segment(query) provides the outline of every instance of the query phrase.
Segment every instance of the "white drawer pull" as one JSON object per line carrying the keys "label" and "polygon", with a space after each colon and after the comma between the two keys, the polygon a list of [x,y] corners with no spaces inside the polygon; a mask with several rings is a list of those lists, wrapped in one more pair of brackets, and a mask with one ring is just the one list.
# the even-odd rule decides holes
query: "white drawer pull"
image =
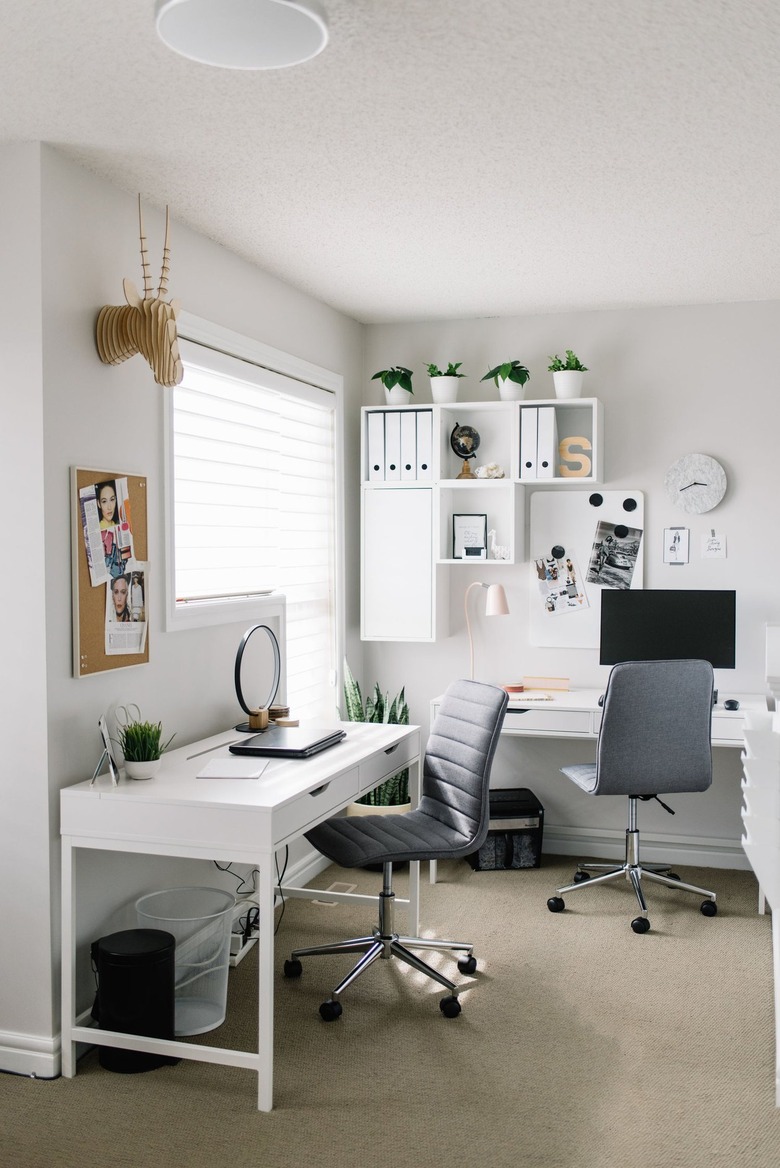
{"label": "white drawer pull", "polygon": [[394,753],[398,748],[399,744],[397,743],[385,749],[384,753],[387,755]]}
{"label": "white drawer pull", "polygon": [[319,795],[328,790],[330,783],[326,783],[309,792],[310,796],[314,797]]}

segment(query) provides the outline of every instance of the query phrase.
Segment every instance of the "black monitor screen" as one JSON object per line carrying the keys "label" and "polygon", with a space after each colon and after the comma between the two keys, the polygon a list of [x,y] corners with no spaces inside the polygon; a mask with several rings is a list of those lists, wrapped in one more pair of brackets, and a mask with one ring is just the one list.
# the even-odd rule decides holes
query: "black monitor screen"
{"label": "black monitor screen", "polygon": [[705,659],[715,668],[735,668],[735,627],[736,593],[732,590],[622,590],[604,589],[601,594],[600,664],[608,665],[634,660]]}

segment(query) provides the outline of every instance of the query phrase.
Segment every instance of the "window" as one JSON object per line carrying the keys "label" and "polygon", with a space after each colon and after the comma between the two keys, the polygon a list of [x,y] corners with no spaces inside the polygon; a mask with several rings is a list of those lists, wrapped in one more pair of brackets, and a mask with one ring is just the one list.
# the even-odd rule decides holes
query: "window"
{"label": "window", "polygon": [[[180,343],[185,371],[183,381],[172,392],[167,410],[169,446],[169,578],[168,629],[206,624],[262,620],[263,596],[282,593],[286,598],[287,699],[296,716],[333,716],[336,651],[337,500],[335,462],[338,396],[335,390],[277,372],[285,356],[240,339],[246,352],[239,358],[185,339]],[[309,368],[302,371],[323,381],[339,381],[330,373]],[[277,368],[265,368],[244,356],[269,357]]]}

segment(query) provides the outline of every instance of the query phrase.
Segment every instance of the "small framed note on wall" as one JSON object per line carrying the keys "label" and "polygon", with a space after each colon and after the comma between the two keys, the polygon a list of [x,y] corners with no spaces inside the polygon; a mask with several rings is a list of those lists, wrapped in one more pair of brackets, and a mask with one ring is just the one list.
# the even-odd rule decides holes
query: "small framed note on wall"
{"label": "small framed note on wall", "polygon": [[73,672],[76,677],[149,662],[149,641],[147,511],[146,478],[121,472],[72,467],[71,472],[71,518],[73,637]]}

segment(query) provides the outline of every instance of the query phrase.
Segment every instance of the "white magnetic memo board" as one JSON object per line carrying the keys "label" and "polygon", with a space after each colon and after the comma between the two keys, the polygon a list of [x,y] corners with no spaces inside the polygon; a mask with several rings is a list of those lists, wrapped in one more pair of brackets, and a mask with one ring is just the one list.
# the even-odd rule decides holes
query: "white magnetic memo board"
{"label": "white magnetic memo board", "polygon": [[553,615],[546,613],[540,601],[534,560],[549,557],[554,546],[564,547],[566,555],[573,555],[582,578],[585,577],[598,523],[623,524],[628,527],[640,529],[643,533],[630,586],[634,589],[643,587],[643,566],[646,535],[644,528],[644,496],[642,492],[629,490],[607,491],[597,488],[587,491],[537,491],[532,494],[530,507],[529,582],[530,609],[529,634],[531,644],[545,647],[598,648],[600,637],[600,614],[602,585],[585,581],[584,585],[589,604],[587,609]]}

